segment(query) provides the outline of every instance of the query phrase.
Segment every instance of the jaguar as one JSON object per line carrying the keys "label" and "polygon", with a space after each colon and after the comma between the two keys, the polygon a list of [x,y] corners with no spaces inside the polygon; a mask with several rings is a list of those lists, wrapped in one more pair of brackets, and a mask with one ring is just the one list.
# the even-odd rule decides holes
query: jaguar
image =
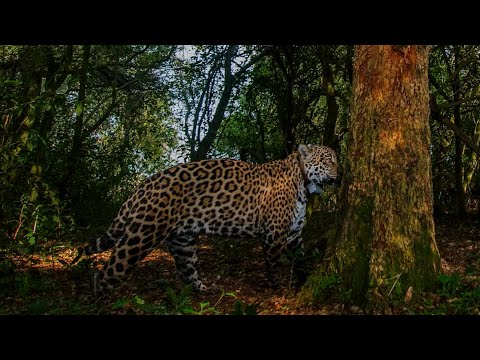
{"label": "jaguar", "polygon": [[112,289],[122,282],[123,277],[127,274],[159,244],[164,243],[174,258],[177,273],[182,280],[198,291],[208,290],[199,277],[197,266],[197,240],[200,235],[219,235],[223,237],[263,237],[263,249],[268,277],[272,286],[278,285],[275,272],[280,256],[287,251],[298,254],[303,252],[302,230],[305,224],[307,198],[310,194],[321,192],[324,185],[338,185],[341,180],[341,168],[335,151],[328,147],[317,145],[299,145],[297,150],[284,159],[258,164],[229,159],[212,159],[180,164],[151,176],[136,188],[124,203],[105,234],[91,241],[90,245],[79,249],[87,255],[102,252],[113,248],[112,254],[101,270],[96,271],[94,288],[97,294]]}

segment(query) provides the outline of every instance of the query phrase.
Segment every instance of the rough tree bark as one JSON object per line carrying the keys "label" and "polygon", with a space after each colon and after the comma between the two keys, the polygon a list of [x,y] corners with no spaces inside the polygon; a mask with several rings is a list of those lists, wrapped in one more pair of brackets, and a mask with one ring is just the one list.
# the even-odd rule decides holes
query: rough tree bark
{"label": "rough tree bark", "polygon": [[[411,285],[414,292],[427,289],[433,284],[440,271],[440,259],[434,236],[431,164],[429,149],[430,145],[428,76],[428,48],[424,46],[356,46],[355,53],[352,109],[345,175],[340,197],[341,207],[341,218],[335,238],[326,246],[326,265],[322,270],[324,274],[334,275],[339,281],[343,299],[372,308],[388,307],[389,299],[402,297]],[[312,276],[305,288],[314,287],[319,277]]]}

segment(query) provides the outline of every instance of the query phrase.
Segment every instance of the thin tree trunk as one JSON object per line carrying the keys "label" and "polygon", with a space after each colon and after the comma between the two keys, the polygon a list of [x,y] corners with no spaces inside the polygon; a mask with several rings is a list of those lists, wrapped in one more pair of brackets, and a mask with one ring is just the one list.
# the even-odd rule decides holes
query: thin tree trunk
{"label": "thin tree trunk", "polygon": [[325,125],[323,137],[323,144],[330,147],[335,148],[337,144],[337,138],[335,135],[335,128],[336,126],[339,108],[335,95],[334,80],[333,72],[331,66],[331,57],[328,49],[324,45],[321,58],[323,71],[323,80],[327,101],[327,117],[325,121]]}
{"label": "thin tree trunk", "polygon": [[[474,174],[478,171],[479,165],[479,156],[473,151],[471,151],[469,156],[468,161],[467,167],[464,172],[463,187],[464,194],[468,194],[468,198],[466,197],[465,205],[469,203],[471,193],[466,191],[471,187]],[[480,145],[480,123],[477,123],[474,132],[474,136],[473,140],[477,146]]]}
{"label": "thin tree trunk", "polygon": [[[355,51],[353,98],[346,171],[340,198],[342,210],[341,219],[335,239],[327,244],[326,263],[323,273],[334,275],[339,281],[343,301],[349,299],[354,303],[383,308],[393,299],[402,299],[409,286],[415,292],[427,289],[434,283],[440,270],[440,259],[434,236],[432,185],[430,149],[428,74],[428,48],[424,46],[356,46]],[[307,282],[306,289],[318,293],[319,279],[318,273]]]}
{"label": "thin tree trunk", "polygon": [[[463,184],[463,162],[462,162],[464,150],[464,144],[460,138],[461,137],[455,136],[455,177],[456,199],[456,209],[457,215],[462,216],[466,213],[465,195]],[[453,96],[453,100],[455,104],[453,113],[454,117],[454,123],[458,128],[462,128],[462,124],[460,110],[461,89],[460,88],[460,73],[459,64],[460,60],[459,47],[455,45],[454,55],[454,79],[452,83]]]}
{"label": "thin tree trunk", "polygon": [[48,138],[54,124],[56,110],[54,105],[56,93],[58,89],[63,83],[68,75],[69,69],[73,56],[73,45],[67,45],[64,49],[64,53],[62,58],[58,63],[55,59],[52,47],[48,46],[43,47],[46,63],[46,70],[45,89],[44,94],[46,103],[49,103],[50,107],[42,113],[41,121],[38,125],[38,134],[46,143],[39,142],[36,151],[37,175],[41,176],[43,167],[47,164],[48,142]]}
{"label": "thin tree trunk", "polygon": [[353,82],[353,60],[354,48],[352,45],[348,45],[347,48],[346,62],[346,66],[345,66],[348,79],[351,85]]}
{"label": "thin tree trunk", "polygon": [[[293,93],[294,81],[294,66],[292,56],[293,49],[292,46],[282,46],[281,50],[277,48],[273,53],[273,59],[283,75],[285,84],[285,89],[278,92],[277,109],[279,124],[283,137],[283,148],[284,156],[289,155],[293,151],[295,144],[295,129],[296,123],[294,117],[294,98]],[[283,54],[285,59],[282,58],[281,54]]]}
{"label": "thin tree trunk", "polygon": [[[204,137],[199,142],[202,127],[201,124],[202,120],[202,116],[198,116],[201,106],[200,102],[194,117],[194,128],[190,135],[186,134],[190,142],[190,159],[193,161],[206,159],[209,152],[214,142],[221,124],[224,119],[226,110],[231,98],[232,93],[235,87],[243,77],[248,70],[250,68],[266,54],[266,50],[252,56],[250,60],[242,66],[235,63],[235,58],[237,57],[238,45],[229,45],[226,51],[224,62],[224,72],[225,72],[222,92],[212,120],[208,122],[208,129]],[[232,72],[233,63],[240,69],[235,72]],[[207,84],[210,88],[209,82],[214,78],[209,76]],[[196,150],[193,148],[198,140],[198,146]],[[203,101],[203,94],[200,101]],[[207,104],[211,101],[205,101]],[[215,74],[211,73],[212,77]]]}
{"label": "thin tree trunk", "polygon": [[[84,139],[83,133],[85,108],[86,88],[88,65],[90,57],[91,45],[84,45],[83,50],[82,63],[79,76],[79,90],[76,120],[74,128],[74,133],[71,150],[67,159],[66,164],[65,172],[62,183],[60,187],[62,191],[63,195],[65,195],[66,189],[73,179],[78,161],[79,161]],[[74,191],[71,196],[75,198],[76,191]]]}
{"label": "thin tree trunk", "polygon": [[196,151],[191,153],[191,160],[193,161],[205,159],[207,157],[208,153],[212,146],[219,128],[224,118],[224,115],[230,99],[235,83],[235,78],[232,74],[232,63],[237,47],[232,45],[228,49],[225,56],[224,66],[225,74],[224,85],[222,93],[213,118],[208,127],[207,133],[199,143]]}
{"label": "thin tree trunk", "polygon": [[287,81],[285,98],[279,99],[279,121],[281,129],[283,134],[284,146],[284,154],[285,156],[289,155],[293,151],[295,144],[295,139],[293,115],[293,83],[288,79]]}

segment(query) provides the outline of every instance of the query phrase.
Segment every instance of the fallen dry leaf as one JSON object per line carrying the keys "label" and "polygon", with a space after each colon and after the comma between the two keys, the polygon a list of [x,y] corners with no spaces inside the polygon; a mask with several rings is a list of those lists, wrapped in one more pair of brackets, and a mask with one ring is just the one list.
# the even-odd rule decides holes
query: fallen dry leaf
{"label": "fallen dry leaf", "polygon": [[413,294],[413,288],[411,285],[407,290],[405,296],[404,301],[406,302],[404,303],[408,303],[411,299]]}

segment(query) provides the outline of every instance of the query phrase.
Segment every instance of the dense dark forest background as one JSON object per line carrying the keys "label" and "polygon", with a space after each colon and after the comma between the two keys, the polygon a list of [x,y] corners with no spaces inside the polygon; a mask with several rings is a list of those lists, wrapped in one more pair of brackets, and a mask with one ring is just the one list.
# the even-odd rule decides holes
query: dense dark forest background
{"label": "dense dark forest background", "polygon": [[[0,245],[2,256],[13,251],[34,252],[46,245],[69,243],[77,246],[105,230],[130,192],[142,179],[177,163],[214,157],[227,157],[252,162],[263,162],[283,158],[303,143],[325,144],[335,149],[343,162],[348,141],[353,69],[354,47],[350,45],[272,46],[211,45],[207,46],[101,45],[2,45],[0,49]],[[430,122],[434,207],[436,219],[446,216],[480,215],[480,94],[480,46],[432,46],[429,58]],[[315,204],[319,210],[327,212],[336,208],[336,194],[327,191]]]}

